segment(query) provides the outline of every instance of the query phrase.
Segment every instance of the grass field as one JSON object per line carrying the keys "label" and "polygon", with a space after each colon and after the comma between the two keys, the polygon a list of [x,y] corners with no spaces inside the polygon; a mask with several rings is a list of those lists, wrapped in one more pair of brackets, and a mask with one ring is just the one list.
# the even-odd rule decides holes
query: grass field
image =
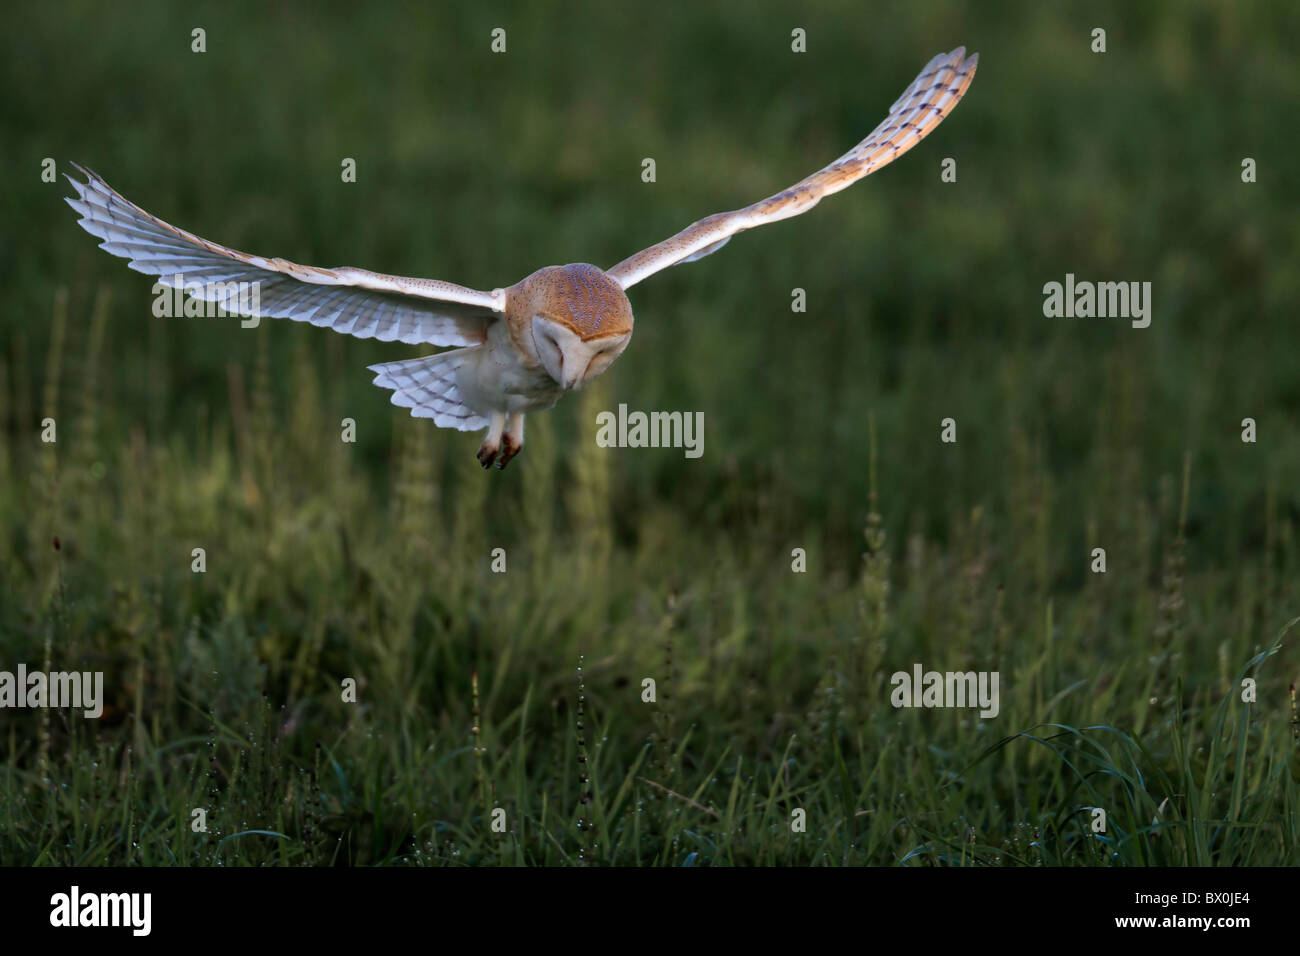
{"label": "grass field", "polygon": [[[757,0],[630,16],[616,3],[452,9],[378,4],[29,5],[0,40],[0,138],[8,185],[0,199],[0,669],[103,671],[104,714],[0,708],[0,865],[1268,865],[1300,863],[1300,755],[1291,685],[1300,669],[1300,363],[1295,346],[1300,171],[1293,160],[1300,10],[1285,2],[787,5]],[[326,266],[340,263],[494,289],[545,265],[584,260],[606,267],[707,214],[753,202],[816,170],[862,138],[931,55],[961,44],[980,53],[979,75],[956,112],[908,156],[801,217],[745,234],[708,259],[666,271],[631,290],[637,331],[625,356],[593,387],[530,419],[526,451],[503,473],[478,468],[478,436],[442,431],[391,406],[364,367],[420,352],[285,322],[153,317],[151,280],[95,248],[41,165],[79,160],[161,218],[235,248]],[[705,450],[597,448],[595,416],[618,407],[704,412]],[[1043,285],[1066,277],[1152,283],[1152,322],[1044,316]],[[893,707],[891,674],[924,670],[998,672],[1000,712]],[[507,30],[507,52],[490,52],[492,28]],[[791,29],[806,30],[808,52],[791,52]]]}

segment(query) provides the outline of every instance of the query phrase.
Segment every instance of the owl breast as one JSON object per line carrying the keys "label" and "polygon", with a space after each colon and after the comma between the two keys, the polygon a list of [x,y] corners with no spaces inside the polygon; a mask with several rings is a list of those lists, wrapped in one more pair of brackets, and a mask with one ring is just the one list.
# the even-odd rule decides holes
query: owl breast
{"label": "owl breast", "polygon": [[498,322],[489,328],[487,341],[483,347],[475,348],[457,372],[457,384],[467,405],[481,414],[530,412],[548,409],[554,405],[563,391],[540,364],[529,360],[515,345],[504,323]]}

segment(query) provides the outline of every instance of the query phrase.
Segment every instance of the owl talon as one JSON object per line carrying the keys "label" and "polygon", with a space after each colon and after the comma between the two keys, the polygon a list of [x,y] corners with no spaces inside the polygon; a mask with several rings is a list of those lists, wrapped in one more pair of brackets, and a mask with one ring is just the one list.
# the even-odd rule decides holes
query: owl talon
{"label": "owl talon", "polygon": [[498,455],[498,447],[484,442],[481,446],[477,453],[477,458],[484,469],[490,469]]}
{"label": "owl talon", "polygon": [[503,436],[502,443],[501,452],[497,462],[497,468],[503,470],[507,465],[522,449],[522,443],[516,442],[508,432]]}

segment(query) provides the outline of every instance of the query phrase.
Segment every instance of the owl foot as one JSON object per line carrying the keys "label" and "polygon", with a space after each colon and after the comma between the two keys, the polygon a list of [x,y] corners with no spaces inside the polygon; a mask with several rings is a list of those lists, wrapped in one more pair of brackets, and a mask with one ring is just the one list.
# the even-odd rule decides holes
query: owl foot
{"label": "owl foot", "polygon": [[522,449],[522,443],[515,440],[511,434],[507,431],[502,438],[500,455],[497,461],[497,465],[498,469],[504,469],[507,465]]}
{"label": "owl foot", "polygon": [[484,441],[477,453],[477,458],[484,469],[490,469],[498,457],[499,445],[495,443]]}

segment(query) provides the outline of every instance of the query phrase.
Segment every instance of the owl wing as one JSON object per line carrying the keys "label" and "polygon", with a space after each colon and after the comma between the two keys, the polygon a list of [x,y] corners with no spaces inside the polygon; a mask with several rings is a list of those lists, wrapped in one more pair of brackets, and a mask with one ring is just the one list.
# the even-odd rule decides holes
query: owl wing
{"label": "owl wing", "polygon": [[607,272],[625,289],[670,266],[700,259],[722,247],[734,234],[753,227],[799,215],[814,206],[824,196],[838,192],[901,156],[933,130],[952,110],[973,81],[979,54],[966,58],[964,46],[950,52],[934,57],[891,107],[888,116],[864,140],[834,162],[787,189],[743,209],[712,215],[695,223],[675,235],[620,262]]}
{"label": "owl wing", "polygon": [[450,346],[469,346],[484,343],[488,325],[504,308],[504,292],[482,292],[444,281],[388,275],[350,267],[326,269],[252,255],[217,244],[172,226],[123,198],[95,173],[73,164],[88,179],[84,184],[68,176],[78,195],[65,200],[81,215],[80,226],[101,240],[100,247],[127,260],[131,269],[159,277],[163,285],[183,288],[189,295],[221,304],[228,312],[308,322],[361,338]]}

